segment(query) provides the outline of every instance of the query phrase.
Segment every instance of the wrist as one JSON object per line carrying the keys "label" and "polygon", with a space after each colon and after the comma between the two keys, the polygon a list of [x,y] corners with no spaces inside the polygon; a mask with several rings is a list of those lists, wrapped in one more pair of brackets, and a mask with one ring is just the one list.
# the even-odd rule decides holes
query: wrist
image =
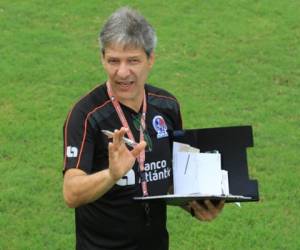
{"label": "wrist", "polygon": [[118,178],[113,174],[109,168],[108,168],[106,172],[107,173],[106,176],[108,182],[113,184],[114,185],[118,180]]}

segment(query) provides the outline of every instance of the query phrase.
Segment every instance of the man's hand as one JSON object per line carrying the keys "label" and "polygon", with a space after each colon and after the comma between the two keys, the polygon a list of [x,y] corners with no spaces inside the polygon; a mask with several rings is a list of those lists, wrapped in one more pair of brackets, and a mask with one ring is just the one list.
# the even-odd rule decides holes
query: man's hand
{"label": "man's hand", "polygon": [[126,132],[126,128],[121,128],[120,130],[116,130],[113,136],[113,142],[109,144],[109,168],[97,172],[89,175],[79,168],[74,168],[67,170],[64,176],[63,192],[65,201],[68,206],[73,208],[93,201],[99,198],[103,195],[121,178],[132,168],[139,153],[145,148],[146,144],[145,142],[141,142],[134,147],[131,151],[127,149],[122,139],[122,138]]}
{"label": "man's hand", "polygon": [[138,144],[130,151],[126,146],[123,140],[122,139],[125,134],[126,134],[127,130],[127,129],[123,127],[119,130],[115,130],[113,136],[113,141],[109,143],[108,149],[109,153],[109,171],[111,178],[115,181],[116,181],[123,177],[133,166],[137,157],[144,148],[145,150],[146,143],[143,141]]}
{"label": "man's hand", "polygon": [[193,215],[198,219],[202,221],[210,221],[217,217],[218,215],[222,210],[224,206],[224,200],[219,201],[216,205],[212,202],[209,200],[204,200],[204,202],[201,202],[193,201],[189,203],[188,207]]}

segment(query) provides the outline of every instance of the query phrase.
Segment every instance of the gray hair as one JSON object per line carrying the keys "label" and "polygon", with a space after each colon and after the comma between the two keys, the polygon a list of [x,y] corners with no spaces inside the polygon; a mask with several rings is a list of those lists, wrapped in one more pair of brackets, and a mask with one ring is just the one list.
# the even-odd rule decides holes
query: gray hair
{"label": "gray hair", "polygon": [[103,54],[105,53],[105,48],[110,45],[115,44],[127,47],[141,48],[145,50],[148,57],[155,47],[157,42],[157,39],[154,28],[148,23],[144,17],[137,12],[127,7],[124,7],[119,9],[111,15],[104,25],[100,34],[99,40],[101,49]]}

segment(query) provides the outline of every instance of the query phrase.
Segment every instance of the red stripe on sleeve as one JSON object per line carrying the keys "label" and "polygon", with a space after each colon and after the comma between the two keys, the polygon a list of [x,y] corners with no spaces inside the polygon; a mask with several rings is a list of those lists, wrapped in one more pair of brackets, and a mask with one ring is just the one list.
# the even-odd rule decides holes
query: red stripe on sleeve
{"label": "red stripe on sleeve", "polygon": [[[75,106],[76,105],[74,105],[68,115],[65,126],[64,131],[64,169],[62,170],[65,170],[66,166],[66,161],[67,155],[66,157],[67,143],[67,129],[70,117],[73,110]],[[98,85],[96,86],[86,94],[79,99],[80,100],[76,102],[78,103],[81,100],[88,95],[97,88],[99,87]]]}
{"label": "red stripe on sleeve", "polygon": [[87,129],[87,124],[89,116],[96,111],[111,102],[111,100],[107,100],[106,102],[99,106],[95,108],[87,114],[84,125],[84,133],[83,138],[81,143],[80,152],[78,158],[77,165],[76,163],[76,168],[79,168],[80,161],[81,159],[82,153],[84,146],[86,137]]}
{"label": "red stripe on sleeve", "polygon": [[178,106],[179,109],[178,109],[180,117],[180,127],[183,127],[182,117],[181,116],[180,109],[180,105],[176,98],[168,96],[160,95],[149,92],[148,95],[153,96],[160,98],[163,98],[172,100],[176,102]]}
{"label": "red stripe on sleeve", "polygon": [[169,99],[175,101],[179,106],[178,100],[177,102],[176,98],[171,97],[162,95],[160,95],[149,92],[148,95],[157,97],[162,98],[164,98]]}
{"label": "red stripe on sleeve", "polygon": [[72,109],[69,113],[67,118],[64,130],[64,171],[66,167],[66,160],[67,156],[66,152],[67,148],[67,129],[70,117],[73,110],[73,107]]}

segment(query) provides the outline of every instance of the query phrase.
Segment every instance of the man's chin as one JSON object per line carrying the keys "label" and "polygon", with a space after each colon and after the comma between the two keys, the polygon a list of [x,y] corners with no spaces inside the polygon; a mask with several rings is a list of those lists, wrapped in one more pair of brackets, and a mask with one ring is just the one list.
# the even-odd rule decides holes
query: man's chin
{"label": "man's chin", "polygon": [[118,95],[117,95],[119,100],[124,101],[134,101],[136,99],[134,95],[131,93],[121,92],[120,94],[120,91]]}

